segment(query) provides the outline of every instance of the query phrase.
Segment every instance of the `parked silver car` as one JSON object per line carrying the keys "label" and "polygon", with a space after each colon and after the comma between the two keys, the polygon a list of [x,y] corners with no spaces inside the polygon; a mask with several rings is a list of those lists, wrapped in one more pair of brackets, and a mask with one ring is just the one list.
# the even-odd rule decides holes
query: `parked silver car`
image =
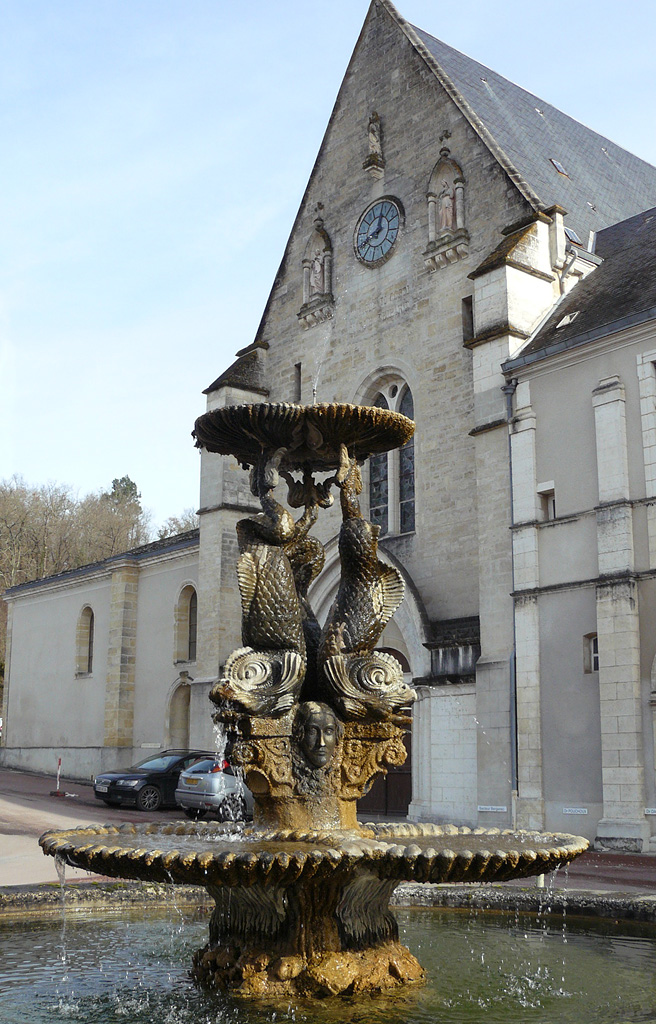
{"label": "parked silver car", "polygon": [[186,816],[194,820],[200,819],[208,813],[214,814],[222,821],[237,821],[253,817],[253,796],[241,779],[237,776],[228,761],[224,759],[206,758],[197,762],[187,770],[180,774],[175,795],[177,805],[183,809]]}

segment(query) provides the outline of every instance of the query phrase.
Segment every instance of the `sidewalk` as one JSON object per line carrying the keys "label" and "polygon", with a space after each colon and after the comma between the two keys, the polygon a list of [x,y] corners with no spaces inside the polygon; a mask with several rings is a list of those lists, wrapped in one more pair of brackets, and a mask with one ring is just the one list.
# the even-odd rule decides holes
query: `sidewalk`
{"label": "sidewalk", "polygon": [[[95,798],[91,784],[62,779],[60,785],[61,797],[50,796],[56,787],[55,777],[20,771],[0,768],[0,887],[58,881],[54,858],[44,856],[38,844],[38,837],[47,829],[64,829],[90,824],[114,824],[123,821],[141,822],[174,820],[184,820],[183,812],[177,809],[169,809],[159,812],[140,812],[135,809],[109,807]],[[66,868],[66,880],[87,880],[90,876],[84,871]]]}
{"label": "sidewalk", "polygon": [[[43,855],[37,843],[39,836],[49,828],[63,829],[88,824],[119,823],[123,821],[146,823],[151,821],[186,820],[181,809],[171,809],[150,813],[127,808],[110,808],[95,798],[91,784],[61,780],[61,790],[67,795],[55,798],[49,794],[55,789],[55,777],[0,768],[0,887],[58,881],[54,860]],[[568,869],[557,872],[554,887],[571,891],[638,894],[648,896],[656,896],[656,855],[644,855],[589,851],[576,860]],[[88,880],[87,872],[67,868],[66,879]],[[532,879],[522,879],[504,885],[532,886]]]}

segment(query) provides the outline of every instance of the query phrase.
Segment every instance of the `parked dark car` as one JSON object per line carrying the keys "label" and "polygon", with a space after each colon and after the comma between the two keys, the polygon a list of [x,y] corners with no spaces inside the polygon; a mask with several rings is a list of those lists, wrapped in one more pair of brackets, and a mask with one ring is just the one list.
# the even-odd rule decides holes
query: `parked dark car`
{"label": "parked dark car", "polygon": [[135,805],[139,810],[153,811],[162,806],[175,806],[175,794],[180,773],[198,761],[214,756],[206,751],[195,751],[174,749],[163,751],[149,757],[130,768],[101,773],[94,779],[94,792],[96,797],[109,805]]}

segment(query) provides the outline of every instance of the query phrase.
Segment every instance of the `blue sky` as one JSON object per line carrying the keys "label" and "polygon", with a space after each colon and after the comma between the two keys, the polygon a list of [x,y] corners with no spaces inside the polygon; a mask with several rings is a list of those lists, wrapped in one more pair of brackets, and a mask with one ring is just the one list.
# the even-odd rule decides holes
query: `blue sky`
{"label": "blue sky", "polygon": [[[156,523],[197,503],[199,461],[189,436],[195,417],[205,410],[202,391],[253,338],[335,98],[368,6],[367,0],[246,0],[240,4],[227,0],[5,0],[0,8],[0,169],[0,373],[2,379],[0,477],[21,473],[30,484],[54,481],[73,485],[81,494],[104,487],[126,472],[136,481]],[[602,1],[527,6],[525,2],[399,0],[400,14],[655,164],[654,0],[638,0],[623,9]]]}

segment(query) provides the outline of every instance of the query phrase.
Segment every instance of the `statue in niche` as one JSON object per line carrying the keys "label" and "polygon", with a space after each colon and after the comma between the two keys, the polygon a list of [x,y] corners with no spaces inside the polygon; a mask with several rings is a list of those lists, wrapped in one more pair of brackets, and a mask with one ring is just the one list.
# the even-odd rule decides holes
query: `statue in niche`
{"label": "statue in niche", "polygon": [[440,231],[454,231],[456,226],[455,213],[455,199],[453,190],[446,179],[442,180],[442,188],[438,195],[439,206],[438,217],[439,227]]}
{"label": "statue in niche", "polygon": [[[428,270],[437,270],[467,256],[469,252],[469,235],[466,228],[465,193],[465,181],[461,168],[451,155],[448,147],[444,145],[440,151],[440,157],[433,169],[428,184],[427,194],[428,232],[428,247],[424,254],[425,264]],[[448,137],[446,132],[441,135],[441,141]]]}
{"label": "statue in niche", "polygon": [[324,264],[322,252],[317,248],[311,261],[310,272],[310,294],[324,294]]}
{"label": "statue in niche", "polygon": [[[303,271],[303,305],[299,314],[300,319],[311,314],[311,319],[304,322],[304,326],[308,327],[330,316],[328,304],[332,304],[332,245],[321,216],[317,213],[313,225],[313,230],[306,244],[302,263]],[[307,304],[311,304],[311,312],[303,309]],[[318,204],[317,211],[322,205]]]}
{"label": "statue in niche", "polygon": [[368,133],[369,153],[370,157],[382,159],[382,147],[381,124],[379,115],[374,111],[369,118]]}

